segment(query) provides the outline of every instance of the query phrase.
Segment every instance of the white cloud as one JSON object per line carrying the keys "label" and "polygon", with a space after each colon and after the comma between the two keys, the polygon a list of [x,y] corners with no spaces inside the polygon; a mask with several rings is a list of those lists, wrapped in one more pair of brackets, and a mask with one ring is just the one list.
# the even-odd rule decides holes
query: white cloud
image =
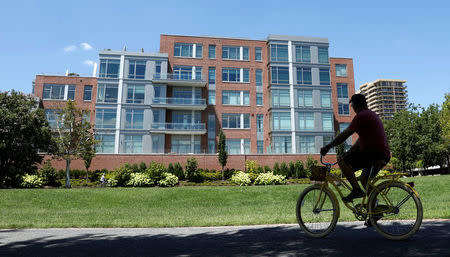
{"label": "white cloud", "polygon": [[76,50],[77,48],[78,47],[74,45],[70,45],[66,47],[64,47],[64,51],[67,52],[71,52]]}
{"label": "white cloud", "polygon": [[86,60],[85,59],[84,64],[91,67],[92,66],[94,66],[95,62],[91,60]]}
{"label": "white cloud", "polygon": [[92,48],[92,46],[87,43],[81,43],[80,46],[82,48],[85,50],[91,50]]}

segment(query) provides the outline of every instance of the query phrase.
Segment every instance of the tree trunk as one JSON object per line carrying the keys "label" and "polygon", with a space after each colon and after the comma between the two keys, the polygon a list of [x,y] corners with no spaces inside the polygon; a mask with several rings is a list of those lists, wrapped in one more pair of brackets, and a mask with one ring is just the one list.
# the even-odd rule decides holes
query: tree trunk
{"label": "tree trunk", "polygon": [[65,187],[67,188],[71,188],[70,179],[70,165],[71,161],[70,159],[66,159],[66,183]]}
{"label": "tree trunk", "polygon": [[224,181],[224,166],[222,166],[222,181]]}

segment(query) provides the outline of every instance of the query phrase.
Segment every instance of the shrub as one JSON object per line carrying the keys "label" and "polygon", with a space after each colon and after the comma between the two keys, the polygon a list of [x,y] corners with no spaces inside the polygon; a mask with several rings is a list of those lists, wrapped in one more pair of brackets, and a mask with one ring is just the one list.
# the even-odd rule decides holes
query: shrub
{"label": "shrub", "polygon": [[182,167],[180,163],[177,162],[174,166],[174,172],[173,174],[178,177],[179,180],[185,180],[186,177]]}
{"label": "shrub", "polygon": [[340,169],[336,168],[332,168],[330,172],[330,173],[340,177],[342,174]]}
{"label": "shrub", "polygon": [[286,180],[285,176],[279,175],[275,175],[271,172],[267,173],[263,173],[258,176],[255,180],[255,185],[271,185],[286,184]]}
{"label": "shrub", "polygon": [[42,177],[43,181],[43,185],[53,186],[56,187],[61,186],[61,184],[58,179],[58,175],[56,169],[52,167],[51,163],[50,162],[46,162],[43,167],[40,171],[40,176]]}
{"label": "shrub", "polygon": [[117,187],[118,185],[118,181],[119,180],[115,179],[115,177],[110,177],[112,178],[107,179],[107,186],[112,187]]}
{"label": "shrub", "polygon": [[280,170],[279,163],[277,162],[275,162],[274,166],[272,172],[273,170],[273,174],[278,174],[276,175],[280,174]]}
{"label": "shrub", "polygon": [[[85,170],[76,169],[72,169],[71,171],[70,169],[70,177],[74,179],[76,179],[85,178],[86,172]],[[65,177],[65,170],[64,173],[63,177]]]}
{"label": "shrub", "polygon": [[245,166],[246,168],[246,172],[249,173],[256,173],[257,171],[258,165],[256,161],[246,160]]}
{"label": "shrub", "polygon": [[295,173],[296,171],[295,176],[297,178],[305,178],[307,177],[306,174],[304,167],[304,165],[302,161],[301,160],[297,160],[294,165],[295,167]]}
{"label": "shrub", "polygon": [[308,178],[311,174],[311,170],[313,166],[317,166],[319,165],[318,161],[314,159],[310,156],[308,156],[307,159],[306,166],[306,170],[305,174]]}
{"label": "shrub", "polygon": [[197,169],[198,167],[198,162],[196,158],[194,157],[190,157],[192,158],[188,158],[187,161],[185,168],[186,174],[188,180],[194,182],[202,182],[202,177],[198,171]]}
{"label": "shrub", "polygon": [[154,181],[158,181],[163,178],[163,173],[167,172],[167,171],[164,165],[156,162],[154,161],[152,161],[149,165],[146,171],[146,174],[148,174],[151,180],[152,179]]}
{"label": "shrub", "polygon": [[128,186],[135,187],[146,187],[154,185],[154,183],[147,174],[143,173],[131,173],[130,178],[126,185]]}
{"label": "shrub", "polygon": [[147,165],[143,162],[141,161],[139,165],[139,172],[144,173],[146,170],[147,169]]}
{"label": "shrub", "polygon": [[169,163],[167,170],[168,173],[174,174],[174,167],[172,163]]}
{"label": "shrub", "polygon": [[245,173],[241,171],[237,171],[231,178],[231,180],[232,182],[241,186],[245,186],[250,185],[251,181],[249,174]]}
{"label": "shrub", "polygon": [[108,172],[108,170],[104,168],[102,169],[97,169],[92,172],[89,177],[92,182],[99,182],[100,179],[104,172],[106,175]]}
{"label": "shrub", "polygon": [[289,174],[289,169],[286,163],[284,162],[283,161],[280,167],[280,173],[278,174],[285,176],[286,178]]}
{"label": "shrub", "polygon": [[257,173],[264,173],[264,168],[260,166],[259,166],[257,170]]}
{"label": "shrub", "polygon": [[26,175],[22,176],[22,181],[21,186],[25,188],[40,188],[42,187],[44,183],[43,178],[37,175],[33,175],[25,174]]}
{"label": "shrub", "polygon": [[174,187],[172,186],[178,185],[179,181],[177,177],[177,176],[174,175],[166,172],[163,175],[164,178],[158,181],[158,185],[162,187]]}
{"label": "shrub", "polygon": [[224,170],[224,179],[226,180],[231,178],[233,174],[237,171],[234,169],[230,169],[226,168],[228,169]]}
{"label": "shrub", "polygon": [[131,164],[131,169],[133,173],[137,173],[141,172],[139,167],[135,162],[132,166]]}
{"label": "shrub", "polygon": [[132,171],[129,165],[125,165],[118,168],[113,172],[114,174],[113,176],[116,181],[117,179],[117,186],[126,186],[128,181],[130,180]]}
{"label": "shrub", "polygon": [[215,181],[220,180],[222,179],[221,172],[217,171],[214,171],[210,172],[202,172],[200,173],[203,178],[204,181]]}
{"label": "shrub", "polygon": [[296,174],[295,163],[291,161],[290,163],[289,161],[289,172],[287,176],[287,177],[291,177],[292,178],[296,176]]}
{"label": "shrub", "polygon": [[264,166],[264,172],[267,172],[265,173],[270,172],[272,171],[269,166],[265,165],[267,166]]}
{"label": "shrub", "polygon": [[249,176],[252,183],[254,182],[259,175],[260,174],[262,173],[249,173]]}

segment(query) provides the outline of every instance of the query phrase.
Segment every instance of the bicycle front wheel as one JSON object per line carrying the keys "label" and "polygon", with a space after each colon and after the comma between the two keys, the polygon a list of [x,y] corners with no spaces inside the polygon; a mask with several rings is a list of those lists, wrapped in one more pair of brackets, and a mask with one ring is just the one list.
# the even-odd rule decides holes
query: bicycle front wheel
{"label": "bicycle front wheel", "polygon": [[318,185],[312,185],[304,190],[300,195],[297,202],[296,210],[297,220],[302,230],[308,235],[315,238],[321,238],[327,236],[334,228],[337,222],[339,215],[338,203],[335,197],[333,197],[331,191]]}
{"label": "bicycle front wheel", "polygon": [[392,240],[402,240],[410,238],[419,228],[422,222],[423,214],[423,208],[420,200],[411,188],[401,182],[387,182],[379,185],[370,196],[369,201],[369,213],[371,213],[370,219],[371,223],[380,234],[385,237]]}

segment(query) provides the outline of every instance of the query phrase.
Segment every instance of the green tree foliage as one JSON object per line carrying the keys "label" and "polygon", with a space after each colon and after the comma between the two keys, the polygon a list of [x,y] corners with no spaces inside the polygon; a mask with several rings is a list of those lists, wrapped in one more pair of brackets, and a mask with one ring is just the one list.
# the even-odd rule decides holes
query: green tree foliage
{"label": "green tree foliage", "polygon": [[445,94],[445,100],[444,103],[443,102],[439,120],[442,128],[443,145],[444,143],[443,147],[447,153],[446,162],[447,160],[447,168],[450,173],[450,93],[446,93],[448,94]]}
{"label": "green tree foliage", "polygon": [[198,162],[196,158],[194,157],[190,157],[192,158],[188,158],[187,161],[185,168],[186,174],[188,180],[194,182],[201,182],[202,178],[198,170]]}
{"label": "green tree foliage", "polygon": [[10,92],[0,92],[0,187],[11,186],[19,186],[22,175],[37,169],[36,165],[42,161],[43,156],[38,154],[39,151],[44,152],[52,152],[54,146],[52,141],[51,130],[45,116],[44,109],[38,108],[38,102],[31,97],[15,91]]}
{"label": "green tree foliage", "polygon": [[226,140],[225,134],[224,134],[222,130],[219,135],[218,150],[218,160],[222,168],[222,180],[224,180],[224,167],[226,166],[227,162],[228,155],[225,148]]}

